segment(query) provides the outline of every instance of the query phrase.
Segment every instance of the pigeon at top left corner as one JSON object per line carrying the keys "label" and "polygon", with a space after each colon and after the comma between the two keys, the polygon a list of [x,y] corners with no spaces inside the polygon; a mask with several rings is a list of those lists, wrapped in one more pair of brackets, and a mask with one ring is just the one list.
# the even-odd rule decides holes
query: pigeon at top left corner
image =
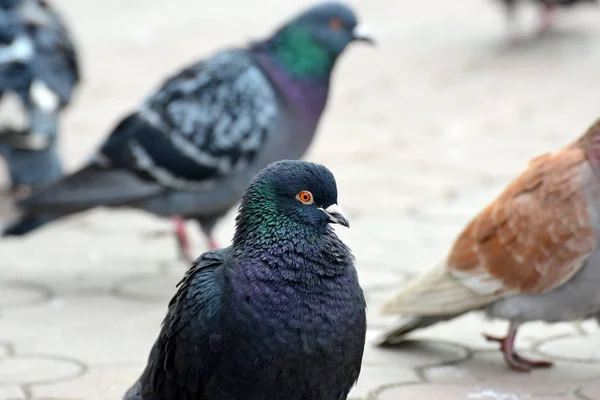
{"label": "pigeon at top left corner", "polygon": [[73,94],[80,81],[80,67],[74,42],[61,16],[48,2],[40,0],[0,0],[0,155],[7,165],[11,189],[33,188],[49,183],[59,178],[63,172],[56,143],[61,112],[72,102]]}

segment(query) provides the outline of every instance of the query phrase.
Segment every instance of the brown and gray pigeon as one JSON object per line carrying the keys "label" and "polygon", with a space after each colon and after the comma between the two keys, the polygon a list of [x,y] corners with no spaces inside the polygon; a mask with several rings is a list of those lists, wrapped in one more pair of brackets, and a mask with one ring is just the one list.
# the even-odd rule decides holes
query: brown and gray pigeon
{"label": "brown and gray pigeon", "polygon": [[514,343],[518,328],[524,323],[537,320],[548,322],[570,321],[594,316],[600,309],[600,252],[597,247],[600,230],[600,118],[583,136],[561,150],[534,158],[527,169],[510,184],[501,195],[475,217],[458,237],[444,263],[425,272],[384,304],[381,312],[388,315],[397,314],[405,316],[396,327],[384,335],[379,345],[399,343],[408,332],[476,310],[485,311],[490,317],[510,320],[510,329],[505,339],[486,336],[488,340],[499,342],[507,364],[517,371],[527,371],[536,367],[549,367],[551,363],[543,361],[529,361],[515,352]]}

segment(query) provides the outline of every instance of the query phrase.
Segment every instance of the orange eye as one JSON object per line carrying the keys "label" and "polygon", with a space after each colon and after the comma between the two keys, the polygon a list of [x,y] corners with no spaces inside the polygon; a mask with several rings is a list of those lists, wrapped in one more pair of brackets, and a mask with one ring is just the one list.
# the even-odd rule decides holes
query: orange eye
{"label": "orange eye", "polygon": [[300,191],[296,196],[297,199],[304,204],[312,204],[313,202],[313,196],[311,192],[307,191]]}
{"label": "orange eye", "polygon": [[343,29],[344,25],[343,21],[339,18],[338,17],[334,17],[330,19],[328,24],[330,29],[334,31],[339,31]]}

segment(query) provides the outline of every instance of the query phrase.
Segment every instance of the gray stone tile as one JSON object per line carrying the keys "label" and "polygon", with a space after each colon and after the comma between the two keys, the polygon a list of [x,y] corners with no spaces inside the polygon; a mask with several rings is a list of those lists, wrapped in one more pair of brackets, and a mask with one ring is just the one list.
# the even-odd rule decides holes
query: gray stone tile
{"label": "gray stone tile", "polygon": [[151,346],[157,336],[167,304],[148,304],[137,301],[127,301],[105,296],[91,296],[89,297],[66,297],[54,300],[47,305],[13,311],[8,310],[4,312],[6,317],[2,322],[2,329],[0,333],[0,340],[10,338],[18,354],[59,354],[66,357],[79,360],[87,365],[99,364],[111,362],[120,363],[136,363],[146,359]]}
{"label": "gray stone tile", "polygon": [[568,389],[558,386],[546,383],[536,383],[538,384],[518,385],[511,385],[493,384],[477,386],[444,385],[438,384],[401,386],[385,389],[375,398],[378,400],[422,400],[426,399],[447,400],[482,399],[498,400],[496,399],[509,400],[574,400],[575,398],[570,394]]}
{"label": "gray stone tile", "polygon": [[[32,386],[31,391],[35,400],[50,399],[64,399],[101,400],[108,400],[121,399],[126,391],[140,375],[143,370],[143,365],[116,365],[105,365],[92,368],[88,370],[82,375],[74,379],[53,383],[37,385]],[[92,388],[98,388],[98,390],[89,390]]]}
{"label": "gray stone tile", "polygon": [[75,377],[83,372],[83,366],[79,363],[58,357],[44,356],[30,356],[20,355],[20,356],[0,358],[0,385],[30,384],[63,380]]}
{"label": "gray stone tile", "polygon": [[155,302],[161,304],[167,304],[177,291],[176,286],[184,276],[187,268],[170,268],[163,273],[150,275],[136,275],[130,276],[118,283],[115,287],[115,292],[119,297],[133,299],[141,301]]}
{"label": "gray stone tile", "polygon": [[600,400],[600,381],[596,380],[596,381],[587,383],[582,386],[578,392],[581,397],[586,400]]}
{"label": "gray stone tile", "polygon": [[381,348],[373,346],[369,341],[378,333],[369,331],[367,337],[367,344],[364,355],[363,362],[366,365],[403,367],[408,368],[412,368],[458,362],[468,357],[468,352],[463,348],[453,344],[430,341],[408,341],[401,345],[391,348]]}
{"label": "gray stone tile", "polygon": [[418,382],[421,380],[414,369],[409,368],[399,365],[389,364],[391,365],[364,365],[361,371],[361,375],[356,385],[349,394],[350,398],[359,398],[366,399],[371,394],[381,387],[403,383]]}
{"label": "gray stone tile", "polygon": [[600,334],[585,336],[567,336],[554,339],[550,339],[542,343],[537,349],[541,354],[549,356],[553,358],[571,361],[576,361],[586,363],[600,364]]}
{"label": "gray stone tile", "polygon": [[34,304],[48,300],[50,296],[50,293],[48,289],[42,286],[28,282],[18,281],[0,281],[0,307],[2,308],[23,306],[24,305]]}
{"label": "gray stone tile", "polygon": [[[511,370],[506,366],[500,351],[496,352],[489,352],[475,353],[473,357],[458,364],[442,366],[434,366],[424,370],[423,374],[428,381],[443,384],[458,384],[465,385],[502,383],[508,385],[519,385],[526,386],[531,383],[550,382],[554,384],[564,384],[570,387],[575,387],[578,383],[592,379],[600,379],[600,372],[598,365],[558,362],[551,368],[535,370],[529,373],[518,373]],[[540,359],[539,355],[528,352],[521,353],[534,360]]]}
{"label": "gray stone tile", "polygon": [[26,398],[25,394],[19,386],[15,385],[0,385],[0,400],[25,400]]}

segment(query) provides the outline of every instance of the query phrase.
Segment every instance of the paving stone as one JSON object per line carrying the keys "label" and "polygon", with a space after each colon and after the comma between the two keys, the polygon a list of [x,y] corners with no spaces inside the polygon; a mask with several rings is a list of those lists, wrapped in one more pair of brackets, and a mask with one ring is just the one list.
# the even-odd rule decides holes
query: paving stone
{"label": "paving stone", "polygon": [[83,366],[76,362],[56,357],[44,356],[22,356],[0,358],[0,385],[13,384],[27,384],[56,381],[72,378],[83,372]]}
{"label": "paving stone", "polygon": [[0,308],[19,306],[36,303],[47,300],[49,297],[49,293],[47,289],[41,286],[27,282],[7,281],[0,281]]}
{"label": "paving stone", "polygon": [[600,381],[596,380],[595,382],[591,382],[584,384],[578,392],[578,394],[586,400],[600,400]]}
{"label": "paving stone", "polygon": [[26,396],[20,387],[15,385],[0,385],[0,400],[25,400]]}
{"label": "paving stone", "polygon": [[[525,386],[532,382],[551,382],[555,384],[564,384],[570,387],[580,382],[596,378],[600,379],[600,371],[597,365],[592,365],[562,362],[557,362],[552,368],[535,370],[530,373],[516,373],[507,367],[499,350],[498,352],[483,352],[477,353],[471,358],[455,365],[435,366],[425,369],[423,373],[426,379],[431,382],[440,383],[473,385],[478,383],[493,384],[500,383],[510,385],[516,384]],[[534,360],[542,358],[538,355],[527,352],[521,353]]]}
{"label": "paving stone", "polygon": [[384,264],[379,264],[371,262],[361,262],[357,267],[360,284],[363,290],[378,293],[384,291],[398,290],[406,281],[406,276],[398,272],[394,268]]}
{"label": "paving stone", "polygon": [[364,365],[361,370],[361,374],[356,385],[351,391],[349,395],[350,398],[361,398],[366,399],[370,394],[375,392],[380,387],[403,383],[416,382],[421,380],[414,369],[404,367],[397,365],[391,364],[389,365]]}
{"label": "paving stone", "polygon": [[[374,26],[381,45],[376,51],[354,45],[337,67],[326,115],[320,123],[319,135],[305,158],[326,164],[336,173],[340,203],[351,217],[352,229],[336,229],[356,254],[360,278],[366,286],[370,327],[382,328],[389,321],[374,314],[375,308],[401,282],[379,287],[380,280],[413,275],[442,260],[459,231],[532,157],[571,142],[597,115],[597,89],[589,83],[600,62],[598,13],[581,6],[560,15],[560,28],[544,38],[528,41],[518,49],[506,49],[499,11],[484,1],[462,2],[374,0],[356,2],[362,19]],[[57,223],[26,237],[1,240],[1,281],[20,280],[50,288],[56,295],[50,302],[4,307],[3,295],[22,300],[22,294],[0,290],[0,341],[11,343],[17,352],[60,354],[91,364],[90,377],[43,386],[39,399],[82,400],[104,395],[104,389],[114,384],[114,399],[131,381],[117,363],[143,362],[157,333],[179,270],[187,266],[178,260],[173,236],[150,237],[156,229],[173,229],[170,221],[133,210],[94,210]],[[65,115],[62,147],[66,168],[74,168],[87,159],[119,116],[143,98],[157,81],[193,55],[202,56],[227,43],[240,43],[240,38],[257,36],[306,4],[304,0],[279,1],[265,0],[264,11],[257,18],[255,3],[226,0],[209,9],[199,2],[144,0],[143,8],[118,0],[61,0],[61,7],[84,46],[97,50],[85,53],[85,80],[72,111]],[[385,398],[429,400],[460,399],[518,400],[511,394],[533,393],[547,400],[566,398],[561,388],[556,393],[535,379],[527,379],[527,390],[514,386],[525,381],[509,381],[495,345],[483,341],[480,333],[505,334],[505,322],[489,322],[474,314],[414,334],[430,341],[424,345],[387,351],[367,348],[363,375],[354,396],[362,400],[372,386],[401,383],[420,366],[464,361],[472,369],[464,348],[490,350],[486,377],[470,369],[466,370],[478,379],[501,377],[500,387],[473,388],[468,385],[420,385],[384,391]],[[525,350],[540,341],[564,335],[598,334],[598,327],[585,322],[581,331],[571,325],[527,324],[518,336],[518,347]],[[557,369],[581,385],[588,396],[597,389],[579,379],[588,377],[593,364],[559,363]],[[234,209],[217,228],[217,238],[224,246],[231,240]],[[207,247],[193,223],[188,224],[196,255]],[[0,203],[0,226],[7,217]],[[131,296],[110,292],[118,286]],[[372,274],[368,269],[375,264],[384,268]],[[129,277],[147,277],[151,280],[131,281]],[[589,355],[576,347],[576,357]],[[566,343],[560,353],[571,355]],[[106,30],[109,25],[121,26],[120,30]],[[124,377],[108,373],[112,367]]]}
{"label": "paving stone", "polygon": [[129,298],[144,301],[154,302],[167,305],[176,292],[176,286],[181,281],[185,274],[187,268],[169,268],[165,273],[150,275],[141,275],[129,277],[116,285],[115,292],[120,296],[124,298]]}
{"label": "paving stone", "polygon": [[[98,259],[99,264],[80,263],[76,264],[59,262],[51,268],[40,269],[33,266],[7,269],[6,274],[8,280],[29,282],[32,287],[44,292],[46,297],[53,296],[57,297],[79,295],[86,296],[103,294],[108,295],[119,282],[138,275],[143,272],[147,274],[153,273],[158,274],[162,267],[160,262],[147,262],[142,268],[136,262],[116,256],[112,259],[104,257]],[[4,267],[0,265],[0,269]]]}
{"label": "paving stone", "polygon": [[537,349],[540,353],[554,358],[566,360],[600,364],[600,334],[585,336],[572,336],[562,337],[555,339],[550,339],[542,343]]}
{"label": "paving stone", "polygon": [[486,206],[494,200],[502,191],[508,183],[508,180],[500,182],[497,182],[489,186],[482,186],[475,190],[472,187],[461,190],[444,199],[435,199],[429,202],[422,203],[415,207],[411,217],[420,222],[434,224],[451,224],[460,230]]}
{"label": "paving stone", "polygon": [[[484,313],[472,312],[450,321],[442,322],[427,328],[416,331],[409,336],[416,339],[432,340],[442,337],[447,341],[463,345],[476,350],[487,350],[498,349],[497,343],[487,341],[483,335],[487,334],[501,336],[505,336],[508,328],[508,323],[500,320],[489,320]],[[542,340],[563,335],[575,335],[580,333],[576,326],[571,323],[547,324],[539,322],[531,322],[523,325],[517,336],[516,345],[518,349],[529,349],[536,343]],[[386,317],[388,327],[393,325],[394,318]]]}
{"label": "paving stone", "polygon": [[538,384],[518,385],[509,385],[493,384],[476,386],[444,385],[433,384],[425,385],[411,385],[394,387],[382,390],[380,394],[375,398],[378,400],[422,400],[428,399],[443,400],[463,400],[467,399],[496,400],[573,400],[576,398],[569,394],[568,390],[548,383],[536,383]]}
{"label": "paving stone", "polygon": [[128,301],[106,296],[91,296],[89,297],[67,297],[56,299],[47,304],[15,311],[7,310],[3,312],[6,318],[2,320],[2,328],[0,332],[0,341],[9,338],[18,354],[52,354],[59,351],[62,356],[79,360],[87,365],[100,364],[111,362],[120,363],[136,363],[146,358],[160,328],[160,324],[166,311],[167,304],[159,304]]}
{"label": "paving stone", "polygon": [[378,332],[369,331],[367,335],[367,344],[362,362],[366,365],[388,366],[411,368],[458,362],[468,357],[468,352],[463,348],[453,344],[430,341],[407,341],[401,345],[391,348],[380,348],[372,345],[372,340],[374,336],[378,335]]}
{"label": "paving stone", "polygon": [[444,226],[425,226],[405,218],[399,218],[393,219],[378,219],[360,221],[361,226],[353,227],[345,233],[342,230],[338,230],[340,236],[351,248],[356,257],[358,270],[363,269],[371,263],[376,263],[392,271],[405,275],[415,275],[424,269],[438,262],[443,258],[457,232]]}
{"label": "paving stone", "polygon": [[[143,369],[143,365],[111,365],[95,367],[88,370],[82,375],[76,378],[71,380],[54,383],[35,385],[31,387],[31,391],[35,400],[63,398],[68,399],[95,400],[108,400],[121,399],[126,391],[139,377]],[[90,388],[97,388],[102,390],[90,390]]]}

